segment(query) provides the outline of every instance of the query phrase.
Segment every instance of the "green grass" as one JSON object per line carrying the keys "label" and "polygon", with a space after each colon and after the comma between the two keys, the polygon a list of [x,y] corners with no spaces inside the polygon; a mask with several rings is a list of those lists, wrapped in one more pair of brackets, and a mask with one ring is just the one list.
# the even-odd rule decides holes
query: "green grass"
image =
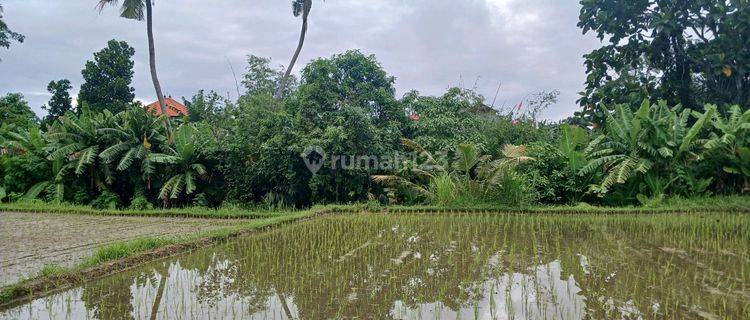
{"label": "green grass", "polygon": [[[524,213],[599,214],[644,213],[684,213],[707,212],[741,212],[750,213],[750,196],[725,196],[719,197],[688,199],[675,198],[666,200],[662,204],[647,206],[630,206],[616,207],[596,206],[583,203],[575,205],[560,205],[548,206],[540,205],[519,207],[488,205],[484,204],[460,207],[442,206],[393,206],[383,207],[383,211],[395,213],[419,213],[442,212],[491,212]],[[366,203],[362,205],[348,205],[328,206],[336,212],[368,211]]]}
{"label": "green grass", "polygon": [[47,277],[56,276],[62,274],[68,270],[60,266],[53,264],[46,264],[40,271],[38,276],[43,277]]}
{"label": "green grass", "polygon": [[[384,206],[374,203],[364,203],[340,205],[316,206],[308,210],[330,209],[335,212],[381,211],[411,213],[426,212],[476,211],[487,212],[553,213],[668,213],[722,211],[737,212],[750,212],[750,196],[722,196],[715,197],[687,199],[677,198],[668,199],[658,205],[613,207],[599,206],[590,205],[583,203],[575,205],[558,205],[550,206],[540,205],[516,207],[486,204],[468,205],[458,207],[448,206],[423,205],[415,206]],[[269,209],[255,208],[251,209],[234,206],[215,208],[194,207],[174,209],[131,210],[102,210],[80,205],[47,203],[38,201],[28,202],[0,203],[0,211],[13,212],[27,212],[73,214],[125,216],[201,218],[222,219],[252,219],[278,217],[303,212],[290,210],[281,211]]]}
{"label": "green grass", "polygon": [[274,217],[289,214],[289,211],[278,211],[263,209],[248,209],[234,206],[218,208],[218,209],[199,207],[194,207],[174,209],[129,210],[120,210],[96,209],[90,206],[86,206],[63,203],[58,204],[39,201],[25,201],[27,202],[0,203],[0,211],[13,212],[55,213],[66,214],[73,214],[127,216],[160,217],[210,218],[215,219],[250,219]]}

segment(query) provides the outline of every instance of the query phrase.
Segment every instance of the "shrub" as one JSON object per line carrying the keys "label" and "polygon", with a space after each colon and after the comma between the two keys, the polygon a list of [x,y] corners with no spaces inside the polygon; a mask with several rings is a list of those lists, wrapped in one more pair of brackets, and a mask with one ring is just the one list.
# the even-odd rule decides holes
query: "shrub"
{"label": "shrub", "polygon": [[110,191],[106,190],[101,193],[101,195],[91,203],[92,207],[98,209],[107,209],[112,210],[117,209],[120,205],[120,199],[118,195]]}
{"label": "shrub", "polygon": [[209,203],[205,193],[200,193],[195,196],[192,201],[192,206],[197,207],[208,207]]}
{"label": "shrub", "polygon": [[153,204],[149,202],[147,198],[143,195],[138,195],[133,199],[128,207],[129,210],[150,210],[154,208]]}

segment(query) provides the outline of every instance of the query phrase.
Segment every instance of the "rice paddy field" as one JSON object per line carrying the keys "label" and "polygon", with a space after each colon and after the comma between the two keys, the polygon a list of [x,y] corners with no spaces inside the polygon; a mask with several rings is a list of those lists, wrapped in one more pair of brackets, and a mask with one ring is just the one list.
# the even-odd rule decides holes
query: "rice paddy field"
{"label": "rice paddy field", "polygon": [[360,214],[327,216],[253,235],[164,260],[156,261],[21,305],[0,312],[0,319],[321,319],[350,318],[371,319],[750,319],[750,218],[745,214],[723,213],[677,214],[562,215],[474,214]]}

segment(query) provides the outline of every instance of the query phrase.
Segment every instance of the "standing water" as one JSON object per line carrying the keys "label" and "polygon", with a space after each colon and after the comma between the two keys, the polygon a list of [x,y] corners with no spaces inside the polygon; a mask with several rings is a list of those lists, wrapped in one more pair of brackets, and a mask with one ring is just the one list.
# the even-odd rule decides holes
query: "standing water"
{"label": "standing water", "polygon": [[332,319],[338,318],[383,319],[686,319],[750,319],[750,218],[742,215],[717,213],[696,215],[572,215],[543,216],[466,214],[456,215],[359,215],[326,217],[281,228],[165,260],[158,261],[0,312],[0,319]]}

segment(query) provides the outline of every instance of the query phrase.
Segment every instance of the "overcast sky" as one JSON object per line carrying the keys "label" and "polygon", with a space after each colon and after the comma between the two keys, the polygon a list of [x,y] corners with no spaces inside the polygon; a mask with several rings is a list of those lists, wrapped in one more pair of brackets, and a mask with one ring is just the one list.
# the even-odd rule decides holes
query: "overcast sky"
{"label": "overcast sky", "polygon": [[[514,105],[529,93],[541,90],[561,90],[560,102],[549,110],[544,117],[555,120],[567,117],[577,110],[575,101],[585,79],[582,55],[597,47],[599,42],[591,36],[583,36],[576,26],[579,8],[578,0],[316,0],[311,14],[308,38],[294,73],[311,60],[355,48],[376,56],[388,73],[395,76],[399,97],[408,90],[416,89],[424,94],[439,95],[452,86],[476,87],[491,103],[500,82],[501,89],[496,105]],[[236,99],[235,85],[228,61],[233,65],[240,77],[245,67],[245,56],[251,54],[272,58],[275,64],[287,64],[296,46],[301,20],[292,16],[290,0],[155,0],[155,27],[158,71],[165,93],[176,98],[193,96],[199,89],[215,90]],[[137,99],[149,102],[156,100],[149,76],[145,23],[119,18],[117,8],[108,8],[101,16],[95,8],[96,0],[0,0],[4,7],[4,19],[13,30],[27,36],[23,44],[13,43],[9,51],[0,47],[0,93],[22,92],[38,114],[45,114],[41,107],[49,98],[46,88],[48,81],[66,78],[72,80],[74,97],[82,83],[81,68],[110,39],[126,40],[136,49],[134,85]]]}

